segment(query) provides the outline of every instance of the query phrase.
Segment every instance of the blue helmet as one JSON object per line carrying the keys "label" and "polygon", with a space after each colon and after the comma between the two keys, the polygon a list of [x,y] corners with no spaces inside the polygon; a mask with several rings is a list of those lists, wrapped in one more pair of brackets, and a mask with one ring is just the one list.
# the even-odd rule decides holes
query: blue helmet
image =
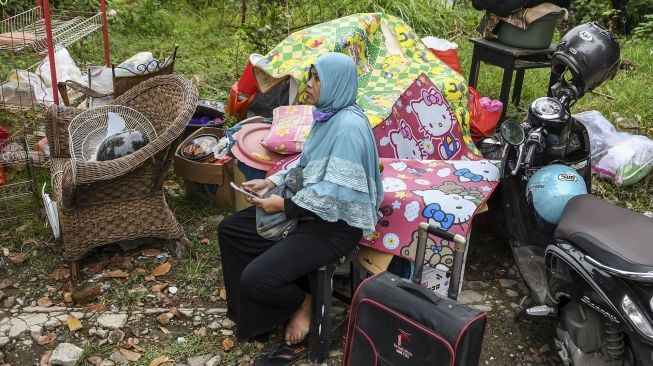
{"label": "blue helmet", "polygon": [[577,173],[574,169],[568,166],[560,164],[553,164],[540,169],[527,181],[526,192],[527,198],[535,212],[537,219],[543,219],[547,224],[557,225],[561,218],[565,206],[572,197],[583,194],[587,194],[586,184],[581,175]]}

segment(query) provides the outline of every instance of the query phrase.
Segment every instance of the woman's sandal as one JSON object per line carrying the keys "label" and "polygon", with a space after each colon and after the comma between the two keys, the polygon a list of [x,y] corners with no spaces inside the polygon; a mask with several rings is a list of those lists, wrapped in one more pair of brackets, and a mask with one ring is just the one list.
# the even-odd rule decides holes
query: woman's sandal
{"label": "woman's sandal", "polygon": [[282,345],[275,351],[269,352],[258,357],[255,362],[255,366],[284,366],[303,358],[307,356],[308,350],[306,346],[302,343],[292,345]]}

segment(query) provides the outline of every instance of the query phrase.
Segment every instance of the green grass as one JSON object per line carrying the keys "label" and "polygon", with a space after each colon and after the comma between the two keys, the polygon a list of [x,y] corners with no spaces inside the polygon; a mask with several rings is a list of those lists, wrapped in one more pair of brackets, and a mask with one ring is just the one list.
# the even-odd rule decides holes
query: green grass
{"label": "green grass", "polygon": [[149,291],[145,290],[141,291],[133,291],[138,288],[138,285],[141,281],[141,279],[133,275],[129,275],[126,280],[116,279],[112,281],[108,291],[103,296],[104,302],[108,304],[114,304],[117,306],[130,309],[133,309],[142,303]]}

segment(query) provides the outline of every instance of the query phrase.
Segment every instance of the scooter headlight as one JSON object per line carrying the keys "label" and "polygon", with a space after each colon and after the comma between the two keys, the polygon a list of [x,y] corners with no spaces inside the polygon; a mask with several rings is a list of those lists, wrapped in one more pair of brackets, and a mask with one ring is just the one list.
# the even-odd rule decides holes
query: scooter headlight
{"label": "scooter headlight", "polygon": [[[622,308],[623,310],[630,320],[641,333],[650,338],[653,338],[653,329],[646,318],[639,310],[630,298],[626,294],[622,300]],[[653,299],[651,299],[651,305],[653,308]]]}

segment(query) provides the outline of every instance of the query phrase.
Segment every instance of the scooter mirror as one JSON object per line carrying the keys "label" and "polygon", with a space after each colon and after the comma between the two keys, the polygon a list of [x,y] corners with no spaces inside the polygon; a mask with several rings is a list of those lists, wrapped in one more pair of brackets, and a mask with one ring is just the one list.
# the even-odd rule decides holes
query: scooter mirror
{"label": "scooter mirror", "polygon": [[501,125],[500,129],[500,133],[503,139],[509,144],[514,146],[519,145],[523,143],[525,139],[525,134],[523,129],[515,120],[511,119],[505,119]]}

